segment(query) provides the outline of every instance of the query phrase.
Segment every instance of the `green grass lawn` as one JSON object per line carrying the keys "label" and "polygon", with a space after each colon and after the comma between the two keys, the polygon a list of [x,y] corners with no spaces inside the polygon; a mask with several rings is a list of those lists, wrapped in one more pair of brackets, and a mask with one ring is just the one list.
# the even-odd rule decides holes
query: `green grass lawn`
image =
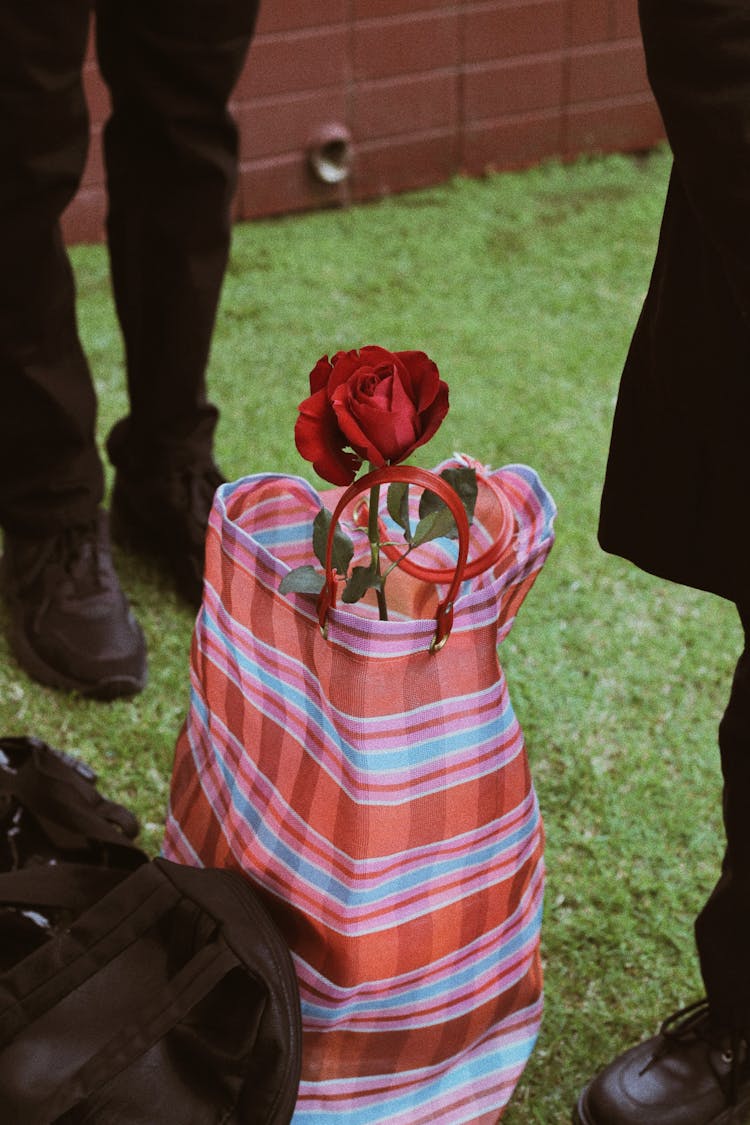
{"label": "green grass lawn", "polygon": [[[427,350],[451,388],[452,408],[436,439],[414,460],[429,466],[459,449],[495,466],[518,460],[535,466],[559,506],[557,545],[500,654],[528,746],[546,825],[548,877],[544,938],[547,1008],[539,1045],[503,1121],[510,1125],[566,1123],[579,1088],[599,1065],[655,1027],[662,1016],[701,993],[691,935],[693,918],[713,884],[721,857],[720,790],[716,731],[741,639],[733,608],[717,599],[656,580],[601,552],[595,542],[598,501],[619,374],[653,260],[669,164],[666,152],[645,159],[607,158],[467,181],[344,211],[333,211],[237,226],[211,362],[211,393],[222,409],[217,456],[229,478],[264,469],[312,476],[293,446],[296,405],[307,392],[307,374],[321,353],[368,344]],[[35,685],[17,668],[0,637],[0,733],[34,733],[91,761],[106,792],[137,810],[149,850],[159,846],[173,747],[188,701],[188,653],[192,620],[158,572],[118,553],[120,574],[148,637],[150,684],[134,701],[100,704],[67,697]],[[80,296],[80,328],[100,394],[100,438],[126,409],[122,353],[110,297],[106,255],[98,246],[73,252]]]}

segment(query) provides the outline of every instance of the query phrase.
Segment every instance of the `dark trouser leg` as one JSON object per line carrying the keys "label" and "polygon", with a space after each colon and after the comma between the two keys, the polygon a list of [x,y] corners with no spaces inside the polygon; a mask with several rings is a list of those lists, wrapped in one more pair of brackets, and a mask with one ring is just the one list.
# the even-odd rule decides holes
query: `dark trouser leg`
{"label": "dark trouser leg", "polygon": [[720,1025],[750,1036],[750,606],[738,607],[745,634],[745,648],[737,664],[728,705],[719,727],[719,741],[724,782],[723,806],[727,843],[721,878],[696,923],[696,937],[702,971],[713,1018]]}
{"label": "dark trouser leg", "polygon": [[76,328],[73,279],[59,231],[59,217],[77,189],[85,160],[88,141],[88,117],[80,78],[91,12],[88,0],[8,0],[0,6],[0,296],[0,387],[4,404],[0,416],[0,525],[18,534],[42,535],[92,519],[102,494],[102,472],[94,441],[96,400]]}
{"label": "dark trouser leg", "polygon": [[108,446],[113,462],[120,467],[182,463],[210,455],[217,411],[206,398],[205,372],[230,240],[230,205],[236,182],[237,134],[226,105],[244,61],[258,9],[253,0],[97,0],[97,32],[100,67],[112,93],[113,111],[104,135],[109,194],[108,237],[116,302],[127,354],[130,415],[114,428]]}

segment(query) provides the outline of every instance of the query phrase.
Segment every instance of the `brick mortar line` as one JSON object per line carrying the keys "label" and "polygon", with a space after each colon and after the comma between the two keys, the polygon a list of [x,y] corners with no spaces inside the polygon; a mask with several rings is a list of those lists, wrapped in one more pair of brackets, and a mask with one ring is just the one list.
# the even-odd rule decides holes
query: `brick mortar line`
{"label": "brick mortar line", "polygon": [[[421,79],[436,75],[440,77],[487,73],[501,69],[511,70],[532,63],[545,62],[561,62],[565,57],[565,50],[555,50],[520,56],[511,56],[503,59],[479,62],[460,62],[447,66],[395,73],[385,78],[369,78],[353,79],[351,83],[352,87],[369,88],[374,84],[393,85],[413,79]],[[335,79],[324,83],[319,75],[314,86],[304,86],[283,91],[272,95],[234,98],[230,104],[234,107],[253,105],[270,106],[299,97],[335,90],[347,90],[348,80],[343,83]]]}
{"label": "brick mortar line", "polygon": [[307,40],[313,38],[322,38],[334,33],[347,33],[351,21],[344,20],[333,23],[320,24],[298,29],[291,29],[287,31],[258,33],[254,38],[251,51],[259,44],[295,40]]}
{"label": "brick mortar line", "polygon": [[[367,90],[378,88],[384,89],[407,83],[413,80],[426,81],[433,77],[446,78],[454,76],[463,68],[457,64],[452,66],[437,67],[423,70],[395,74],[384,78],[352,80],[352,88]],[[341,90],[345,84],[336,82],[323,86],[319,85],[258,97],[248,97],[232,100],[229,106],[233,108],[250,106],[264,108],[272,108],[285,102],[318,94],[323,94],[332,90]]]}
{"label": "brick mortar line", "polygon": [[567,49],[572,57],[585,57],[589,55],[611,53],[623,47],[641,47],[641,39],[637,36],[626,36],[597,41],[592,44],[572,45]]}
{"label": "brick mortar line", "polygon": [[507,11],[522,8],[545,6],[551,7],[553,6],[562,8],[567,0],[510,0],[504,3],[498,4],[496,0],[482,0],[464,5],[463,9],[467,15],[478,13]]}
{"label": "brick mortar line", "polygon": [[412,22],[436,22],[442,20],[447,22],[449,17],[460,16],[464,9],[464,5],[453,3],[438,8],[426,9],[416,12],[411,11],[380,16],[356,18],[351,22],[358,27],[370,28],[384,26],[396,26],[400,24],[408,24]]}
{"label": "brick mortar line", "polygon": [[[416,12],[399,13],[382,16],[357,18],[353,16],[331,23],[307,25],[303,27],[279,31],[261,32],[254,38],[254,44],[293,39],[320,37],[332,31],[347,31],[351,29],[388,26],[392,27],[415,22],[423,23],[445,21],[450,17],[460,13],[463,9],[459,4],[453,4],[437,9],[426,9]],[[554,0],[542,0],[542,2],[554,2]],[[541,0],[534,0],[537,4]]]}
{"label": "brick mortar line", "polygon": [[476,73],[487,72],[499,69],[512,69],[517,66],[521,66],[540,61],[562,61],[567,57],[568,53],[565,48],[557,48],[548,50],[520,55],[512,55],[492,60],[484,60],[476,62],[465,61],[458,65],[466,73]]}
{"label": "brick mortar line", "polygon": [[561,105],[557,105],[549,107],[542,107],[517,113],[504,114],[487,118],[479,118],[468,121],[465,131],[470,132],[500,124],[520,125],[543,121],[554,122],[562,116],[565,107]]}
{"label": "brick mortar line", "polygon": [[655,105],[653,96],[649,89],[642,92],[633,92],[629,94],[617,95],[612,95],[592,100],[571,102],[567,107],[570,112],[576,113],[593,109],[616,108],[625,108],[629,106],[646,105],[653,103]]}
{"label": "brick mortar line", "polygon": [[570,114],[575,115],[581,112],[589,112],[593,110],[606,110],[620,108],[632,108],[650,103],[653,99],[648,95],[624,95],[622,96],[605,98],[584,103],[560,104],[554,106],[528,110],[517,113],[496,115],[488,118],[475,118],[467,123],[467,131],[500,124],[522,124],[533,121],[550,120]]}

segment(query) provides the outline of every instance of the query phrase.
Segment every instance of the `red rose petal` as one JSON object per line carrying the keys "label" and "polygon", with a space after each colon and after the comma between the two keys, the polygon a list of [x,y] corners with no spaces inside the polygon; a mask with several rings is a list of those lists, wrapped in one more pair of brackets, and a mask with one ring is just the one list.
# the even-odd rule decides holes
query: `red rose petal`
{"label": "red rose petal", "polygon": [[[357,411],[353,412],[347,385],[337,389],[336,395],[332,401],[332,407],[335,412],[338,425],[352,449],[364,460],[370,461],[374,466],[381,467],[385,464],[387,459],[378,447],[368,436],[357,421]],[[378,417],[382,416],[382,412],[376,411]]]}
{"label": "red rose petal", "polygon": [[351,483],[362,462],[355,454],[345,451],[346,439],[339,428],[335,414],[328,400],[326,390],[321,390],[300,404],[299,413],[295,427],[295,444],[302,457],[311,462],[316,472],[325,480],[333,484],[344,485]]}
{"label": "red rose petal", "polygon": [[327,356],[323,356],[318,361],[310,373],[309,378],[310,388],[312,393],[319,391],[327,386],[328,380],[332,369],[332,365]]}
{"label": "red rose petal", "polygon": [[419,420],[414,410],[384,413],[367,406],[360,407],[359,417],[360,425],[363,432],[377,434],[371,440],[377,447],[384,461],[399,462],[415,447],[418,437]]}
{"label": "red rose petal", "polygon": [[420,417],[421,435],[413,447],[404,454],[406,458],[412,451],[430,440],[442,423],[449,409],[449,390],[447,384],[441,380],[434,400],[427,410],[421,412]]}
{"label": "red rose petal", "polygon": [[422,351],[405,351],[396,353],[407,375],[408,385],[411,389],[412,400],[418,412],[425,410],[434,400],[441,382],[437,365]]}

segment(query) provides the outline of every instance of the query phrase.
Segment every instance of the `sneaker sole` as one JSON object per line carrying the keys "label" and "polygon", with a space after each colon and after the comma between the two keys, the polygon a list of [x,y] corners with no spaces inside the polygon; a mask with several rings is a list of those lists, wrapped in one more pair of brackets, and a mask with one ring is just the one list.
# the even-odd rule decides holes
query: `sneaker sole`
{"label": "sneaker sole", "polygon": [[[750,1110],[750,1095],[735,1107],[730,1107],[718,1116],[702,1125],[747,1125],[748,1119],[747,1115]],[[581,1095],[573,1112],[572,1121],[574,1125],[609,1125],[609,1123],[597,1122],[589,1116],[585,1104],[588,1091],[588,1086]]]}

